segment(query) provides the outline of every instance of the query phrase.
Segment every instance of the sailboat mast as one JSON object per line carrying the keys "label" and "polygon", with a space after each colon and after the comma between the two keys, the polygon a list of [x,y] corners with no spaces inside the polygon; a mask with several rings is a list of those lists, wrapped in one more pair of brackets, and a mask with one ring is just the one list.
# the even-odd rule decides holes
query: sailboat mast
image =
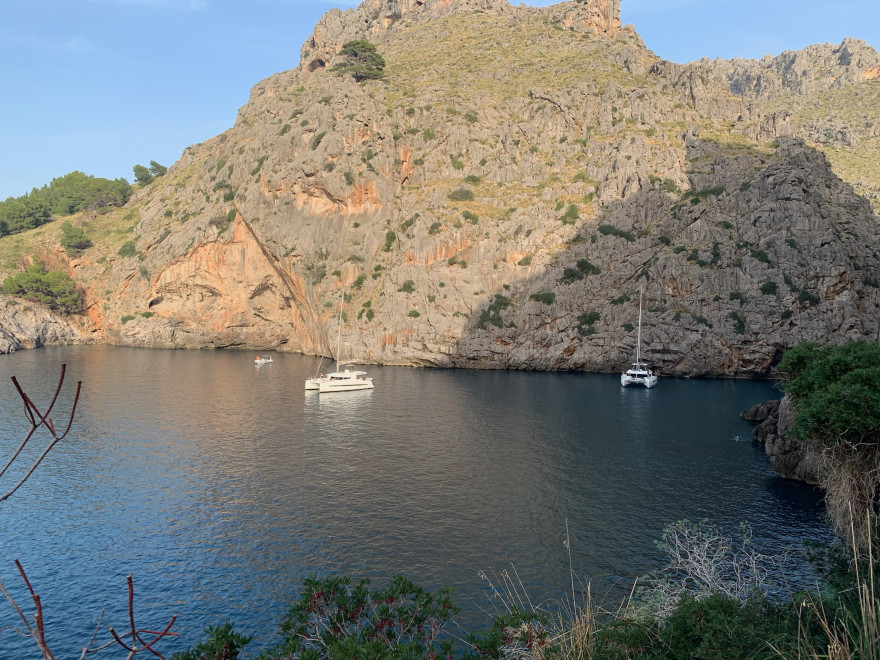
{"label": "sailboat mast", "polygon": [[338,372],[340,367],[341,345],[341,331],[342,317],[344,301],[344,289],[343,287],[341,296],[340,309],[338,323],[338,336],[337,341],[336,364],[336,369]]}
{"label": "sailboat mast", "polygon": [[640,364],[640,343],[641,329],[642,307],[642,303],[643,287],[640,291],[639,312],[638,324],[637,339],[637,357],[636,362]]}

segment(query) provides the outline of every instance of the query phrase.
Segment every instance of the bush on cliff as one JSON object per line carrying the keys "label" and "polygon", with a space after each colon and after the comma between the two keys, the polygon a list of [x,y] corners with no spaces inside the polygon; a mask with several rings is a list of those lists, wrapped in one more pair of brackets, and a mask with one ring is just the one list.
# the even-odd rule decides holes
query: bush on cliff
{"label": "bush on cliff", "polygon": [[40,264],[33,264],[24,272],[7,277],[2,286],[2,292],[43,304],[56,311],[66,314],[82,313],[83,309],[82,297],[73,280],[68,274],[61,271],[52,271],[46,272]]}
{"label": "bush on cliff", "polygon": [[331,69],[341,75],[350,74],[358,82],[374,79],[381,79],[384,73],[385,61],[382,55],[378,53],[375,45],[366,40],[361,39],[347,42],[343,45],[339,54],[344,60],[336,65]]}

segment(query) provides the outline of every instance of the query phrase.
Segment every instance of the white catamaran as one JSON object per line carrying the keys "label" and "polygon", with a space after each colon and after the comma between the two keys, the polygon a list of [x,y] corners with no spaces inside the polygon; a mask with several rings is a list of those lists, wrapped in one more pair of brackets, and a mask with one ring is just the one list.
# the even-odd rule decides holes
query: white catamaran
{"label": "white catamaran", "polygon": [[637,385],[641,385],[647,388],[652,388],[657,385],[658,380],[658,376],[652,372],[647,362],[642,362],[640,356],[641,331],[642,301],[643,288],[640,293],[636,360],[628,370],[621,374],[621,386]]}
{"label": "white catamaran", "polygon": [[336,359],[336,371],[325,375],[321,374],[306,380],[305,385],[305,390],[317,391],[321,393],[352,391],[370,389],[374,388],[372,378],[368,377],[365,371],[347,369],[340,371],[343,364],[340,360],[341,354],[342,307],[344,302],[344,290],[343,290],[339,314]]}

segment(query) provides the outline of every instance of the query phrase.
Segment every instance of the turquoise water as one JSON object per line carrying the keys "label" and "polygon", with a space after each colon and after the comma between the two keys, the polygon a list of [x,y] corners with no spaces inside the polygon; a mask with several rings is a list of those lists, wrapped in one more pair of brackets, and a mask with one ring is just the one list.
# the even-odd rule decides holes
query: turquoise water
{"label": "turquoise water", "polygon": [[[97,346],[49,348],[0,356],[0,454],[7,457],[26,431],[21,405],[8,377],[15,375],[38,404],[49,398],[62,363],[69,365],[61,408],[67,407],[75,380],[83,380],[83,395],[73,429],[21,491],[0,506],[0,580],[27,605],[12,559],[20,559],[42,600],[50,642],[58,657],[78,657],[76,649],[88,642],[103,608],[103,627],[128,628],[126,575],[133,574],[137,625],[160,630],[175,613],[180,637],[159,647],[165,655],[196,642],[205,626],[232,619],[240,631],[255,636],[254,649],[274,643],[277,623],[306,575],[346,574],[381,579],[400,572],[426,587],[453,585],[466,622],[485,622],[487,585],[477,574],[515,568],[534,603],[561,598],[569,585],[569,556],[564,544],[566,525],[570,531],[573,570],[596,585],[631,585],[633,579],[663,565],[654,543],[665,525],[680,519],[709,519],[732,531],[743,521],[751,523],[759,549],[772,552],[827,538],[818,495],[808,487],[778,479],[738,413],[754,404],[780,395],[773,383],[663,379],[654,390],[620,388],[617,375],[467,371],[369,367],[376,390],[330,395],[303,392],[303,382],[318,369],[318,359],[275,353],[273,364],[256,367],[251,353],[166,351]],[[0,633],[0,658],[40,657],[8,629]],[[10,609],[0,600],[0,626],[14,622]]]}

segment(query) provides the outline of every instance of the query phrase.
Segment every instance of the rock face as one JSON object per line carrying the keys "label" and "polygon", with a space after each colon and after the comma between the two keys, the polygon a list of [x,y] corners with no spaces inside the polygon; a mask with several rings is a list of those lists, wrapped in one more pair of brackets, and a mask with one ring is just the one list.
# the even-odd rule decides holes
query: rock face
{"label": "rock face", "polygon": [[769,401],[756,406],[742,414],[744,418],[758,423],[753,432],[754,437],[765,446],[765,450],[775,471],[782,477],[805,482],[812,485],[819,485],[818,475],[819,457],[800,442],[787,437],[786,433],[793,420],[794,414],[790,400],[786,397],[780,400]]}
{"label": "rock face", "polygon": [[23,305],[11,298],[0,296],[0,354],[11,353],[24,348],[36,348],[47,345],[72,344],[83,343],[85,337],[65,319],[34,303]]}
{"label": "rock face", "polygon": [[[367,0],[354,10],[327,12],[303,48],[300,66],[257,83],[231,130],[187,150],[167,174],[138,192],[119,215],[116,241],[102,253],[94,247],[68,270],[88,290],[89,316],[99,340],[121,344],[172,347],[279,349],[326,355],[334,349],[341,288],[345,290],[344,353],[366,362],[422,366],[618,371],[635,353],[639,291],[644,290],[642,353],[663,375],[765,377],[787,347],[806,341],[835,342],[878,335],[880,316],[880,164],[880,68],[880,55],[860,41],[818,46],[758,62],[705,60],[681,66],[657,59],[630,27],[620,27],[619,1],[571,1],[545,8],[515,7],[502,0]],[[370,39],[386,60],[384,79],[359,84],[332,71],[346,40]],[[119,256],[119,244],[132,238],[134,249]]]}

